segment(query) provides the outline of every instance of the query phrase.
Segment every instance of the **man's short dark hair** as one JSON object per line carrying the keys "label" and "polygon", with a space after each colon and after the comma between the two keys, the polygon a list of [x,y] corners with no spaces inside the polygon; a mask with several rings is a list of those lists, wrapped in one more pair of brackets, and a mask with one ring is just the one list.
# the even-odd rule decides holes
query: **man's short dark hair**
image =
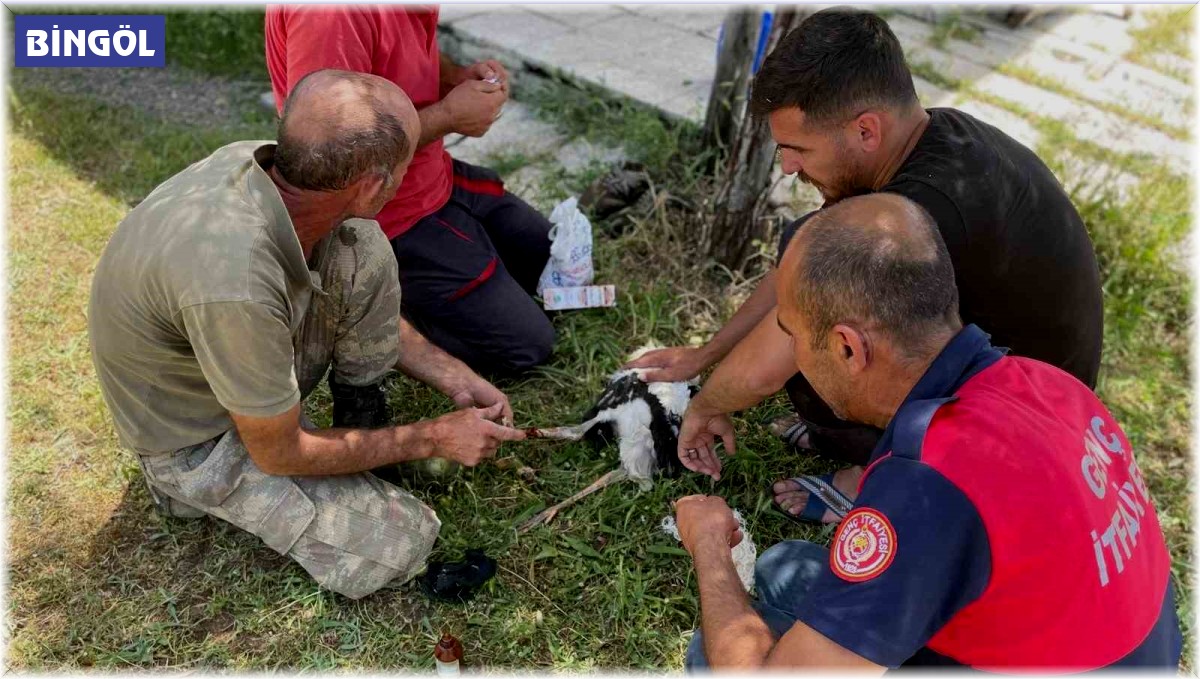
{"label": "man's short dark hair", "polygon": [[399,118],[387,110],[383,102],[372,91],[372,83],[367,76],[358,73],[340,72],[336,77],[353,82],[363,88],[362,102],[372,119],[368,124],[354,127],[336,128],[338,132],[319,140],[306,139],[292,133],[289,118],[295,102],[304,98],[296,95],[311,85],[310,79],[323,72],[317,71],[306,76],[298,82],[287,99],[278,126],[275,167],[289,184],[302,189],[318,191],[339,191],[367,173],[380,173],[389,179],[396,166],[407,156],[410,142]]}
{"label": "man's short dark hair", "polygon": [[[944,330],[962,327],[958,309],[959,297],[950,256],[932,217],[919,205],[906,198],[891,194],[876,194],[852,198],[817,213],[802,226],[805,244],[795,288],[796,300],[807,322],[812,349],[823,349],[831,330],[839,323],[876,323],[908,358],[923,357],[936,348],[930,344]],[[861,210],[849,210],[853,203],[884,198],[889,226],[881,227],[878,219],[863,220]]]}
{"label": "man's short dark hair", "polygon": [[844,7],[835,7],[814,13],[783,38],[766,59],[754,80],[749,109],[754,116],[765,116],[779,109],[797,107],[804,112],[807,121],[820,126],[842,122],[872,108],[909,108],[918,102],[912,78],[899,42],[886,22],[876,14]]}

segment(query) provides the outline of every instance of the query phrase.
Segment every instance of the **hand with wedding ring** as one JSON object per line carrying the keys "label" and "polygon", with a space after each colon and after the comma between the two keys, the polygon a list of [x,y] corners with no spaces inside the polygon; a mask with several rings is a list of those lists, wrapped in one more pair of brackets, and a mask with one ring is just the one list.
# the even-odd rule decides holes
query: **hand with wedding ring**
{"label": "hand with wedding ring", "polygon": [[716,440],[720,439],[729,455],[734,454],[736,449],[734,428],[732,422],[726,414],[705,412],[694,399],[683,418],[678,439],[678,455],[682,464],[689,470],[711,476],[715,480],[719,480],[722,466],[716,452]]}

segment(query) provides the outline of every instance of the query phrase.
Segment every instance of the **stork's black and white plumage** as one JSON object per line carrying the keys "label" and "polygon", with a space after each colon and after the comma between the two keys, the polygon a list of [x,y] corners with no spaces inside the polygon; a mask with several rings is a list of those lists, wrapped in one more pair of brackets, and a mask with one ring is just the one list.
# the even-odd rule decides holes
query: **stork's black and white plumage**
{"label": "stork's black and white plumage", "polygon": [[535,437],[575,440],[586,438],[618,444],[622,468],[628,476],[641,482],[649,481],[656,473],[677,474],[681,468],[676,453],[677,440],[682,417],[692,396],[698,388],[685,382],[668,382],[646,383],[640,377],[640,371],[631,369],[615,373],[594,406],[584,415],[582,424],[572,427],[532,431]]}
{"label": "stork's black and white plumage", "polygon": [[535,516],[520,526],[523,531],[552,519],[559,510],[592,493],[625,478],[637,480],[644,488],[649,486],[656,474],[676,475],[682,468],[677,456],[677,441],[682,418],[693,395],[699,387],[686,382],[666,382],[646,383],[641,378],[641,370],[629,369],[613,374],[596,403],[584,416],[581,424],[571,427],[526,430],[529,437],[574,440],[586,438],[617,443],[621,462],[620,467],[602,477],[579,493]]}

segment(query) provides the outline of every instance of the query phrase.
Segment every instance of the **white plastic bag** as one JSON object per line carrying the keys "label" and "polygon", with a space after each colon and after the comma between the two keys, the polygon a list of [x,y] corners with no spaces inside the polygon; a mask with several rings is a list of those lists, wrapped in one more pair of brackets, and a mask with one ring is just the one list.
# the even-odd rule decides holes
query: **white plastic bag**
{"label": "white plastic bag", "polygon": [[552,241],[549,259],[542,273],[537,286],[538,295],[546,288],[568,288],[586,286],[592,282],[594,275],[592,255],[593,247],[591,224],[577,206],[577,198],[571,197],[559,203],[548,218],[553,225],[549,234]]}

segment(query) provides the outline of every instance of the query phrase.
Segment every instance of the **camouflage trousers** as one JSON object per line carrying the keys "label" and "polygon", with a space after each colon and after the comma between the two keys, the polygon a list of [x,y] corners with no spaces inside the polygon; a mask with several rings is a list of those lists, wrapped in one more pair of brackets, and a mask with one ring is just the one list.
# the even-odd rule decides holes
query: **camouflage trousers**
{"label": "camouflage trousers", "polygon": [[[235,429],[213,439],[163,455],[139,456],[145,477],[158,506],[173,515],[184,517],[215,516],[259,537],[267,546],[299,563],[320,585],[351,598],[361,598],[394,580],[408,580],[423,569],[441,525],[433,510],[407,492],[368,473],[323,477],[268,476],[254,464]],[[314,280],[324,292],[315,294],[295,339],[296,373],[302,393],[307,396],[330,368],[345,383],[361,386],[374,383],[395,366],[398,357],[400,297],[394,254],[376,223],[352,219],[316,247],[317,259]]]}

